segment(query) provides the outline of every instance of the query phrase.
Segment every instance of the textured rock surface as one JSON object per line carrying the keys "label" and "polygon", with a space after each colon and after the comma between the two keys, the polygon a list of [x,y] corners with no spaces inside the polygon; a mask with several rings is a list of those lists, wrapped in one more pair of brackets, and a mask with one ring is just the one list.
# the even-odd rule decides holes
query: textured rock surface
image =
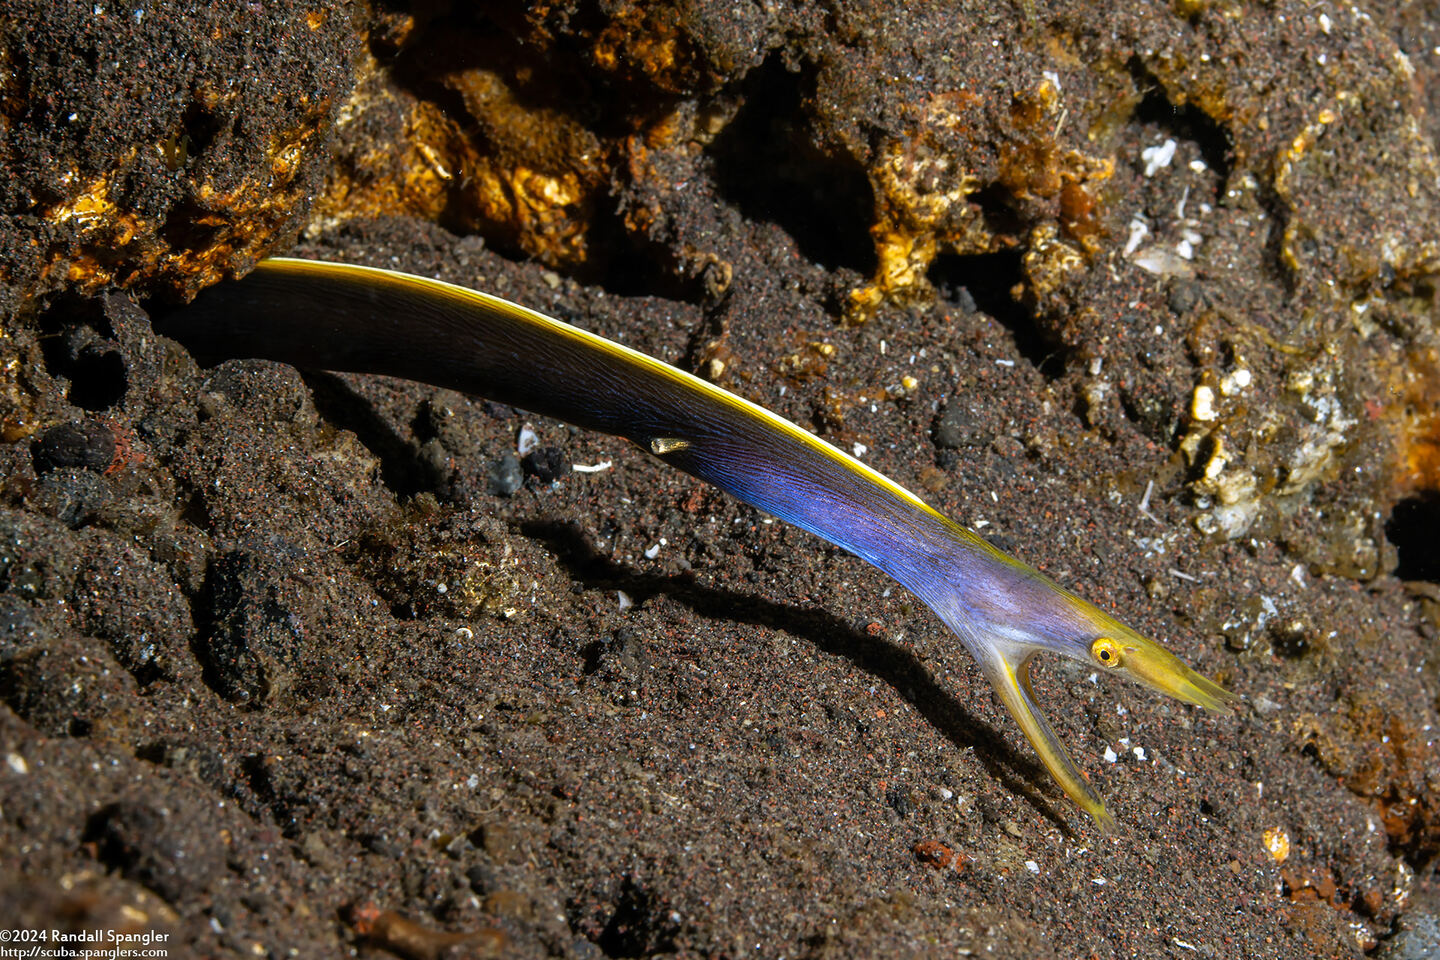
{"label": "textured rock surface", "polygon": [[112,283],[144,290],[188,293],[252,263],[263,251],[298,231],[326,168],[325,135],[351,80],[348,58],[354,47],[353,27],[341,6],[325,9],[288,2],[230,7],[161,2],[142,6],[7,0],[0,40],[0,163],[8,173],[0,184],[0,303],[12,310],[20,296],[59,289],[97,291]]}

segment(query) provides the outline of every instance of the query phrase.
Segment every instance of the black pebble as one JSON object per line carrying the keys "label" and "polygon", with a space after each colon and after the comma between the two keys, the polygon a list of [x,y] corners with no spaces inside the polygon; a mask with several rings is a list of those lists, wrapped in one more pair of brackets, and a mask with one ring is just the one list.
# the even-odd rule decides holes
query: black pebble
{"label": "black pebble", "polygon": [[523,464],[525,471],[544,483],[548,483],[567,475],[571,472],[571,467],[560,448],[552,446],[543,446],[535,449],[524,458]]}
{"label": "black pebble", "polygon": [[1013,553],[1017,551],[1018,546],[1011,537],[1000,534],[995,534],[983,538],[990,544],[1000,550],[1007,553]]}
{"label": "black pebble", "polygon": [[1170,289],[1167,298],[1167,304],[1171,312],[1178,317],[1186,315],[1199,304],[1203,296],[1199,284],[1193,281],[1182,280],[1174,283]]}
{"label": "black pebble", "polygon": [[907,818],[914,810],[914,804],[909,798],[907,793],[897,786],[891,789],[885,796],[885,801],[901,819]]}
{"label": "black pebble", "polygon": [[942,449],[954,449],[975,443],[975,423],[968,406],[952,399],[947,404],[935,422],[932,431],[932,437],[936,446]]}
{"label": "black pebble", "polygon": [[483,896],[501,886],[500,878],[495,868],[486,864],[476,864],[465,871],[465,876],[474,892]]}
{"label": "black pebble", "polygon": [[52,470],[64,468],[81,468],[103,473],[114,462],[116,445],[112,431],[106,426],[94,419],[57,425],[46,431],[37,439],[32,448],[32,455],[37,474],[43,474]]}
{"label": "black pebble", "polygon": [[292,606],[293,583],[286,566],[268,554],[239,550],[218,557],[210,566],[200,605],[206,622],[195,648],[206,670],[206,681],[227,700],[257,705],[289,688],[302,661],[306,635],[303,618]]}

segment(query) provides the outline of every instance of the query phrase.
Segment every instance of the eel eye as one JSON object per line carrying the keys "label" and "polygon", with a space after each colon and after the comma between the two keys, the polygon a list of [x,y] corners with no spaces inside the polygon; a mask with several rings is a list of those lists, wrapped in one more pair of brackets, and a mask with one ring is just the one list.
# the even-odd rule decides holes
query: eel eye
{"label": "eel eye", "polygon": [[1114,668],[1120,666],[1122,658],[1120,646],[1113,639],[1106,637],[1100,637],[1093,642],[1091,648],[1092,656],[1102,665],[1108,668]]}

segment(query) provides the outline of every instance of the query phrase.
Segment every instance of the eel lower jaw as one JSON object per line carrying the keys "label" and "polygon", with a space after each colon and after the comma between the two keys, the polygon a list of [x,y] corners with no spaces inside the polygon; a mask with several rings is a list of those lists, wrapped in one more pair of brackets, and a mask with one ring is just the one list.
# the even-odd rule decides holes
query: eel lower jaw
{"label": "eel lower jaw", "polygon": [[1001,701],[1019,725],[1046,769],[1074,803],[1087,813],[1105,835],[1118,835],[1118,826],[1098,795],[1071,759],[1037,704],[1030,683],[1030,664],[1036,652],[1032,649],[1006,647],[991,650],[983,662],[984,670]]}

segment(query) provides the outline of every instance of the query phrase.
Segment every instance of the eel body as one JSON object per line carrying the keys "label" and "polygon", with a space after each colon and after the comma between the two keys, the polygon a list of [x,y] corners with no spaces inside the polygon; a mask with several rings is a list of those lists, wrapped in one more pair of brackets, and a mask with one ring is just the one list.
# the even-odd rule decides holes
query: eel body
{"label": "eel body", "polygon": [[212,356],[266,358],[306,368],[389,375],[471,393],[633,441],[666,463],[856,554],[894,578],[925,602],[966,646],[1061,788],[1107,832],[1115,826],[1098,795],[1074,765],[1035,702],[1028,677],[1032,657],[1045,650],[1071,657],[1211,710],[1226,712],[1234,696],[1154,643],[936,511],[894,481],[770,411],[652,357],[499,298],[438,281],[372,268],[294,259],[272,259],[240,281],[218,285],[157,325],[160,331]]}

